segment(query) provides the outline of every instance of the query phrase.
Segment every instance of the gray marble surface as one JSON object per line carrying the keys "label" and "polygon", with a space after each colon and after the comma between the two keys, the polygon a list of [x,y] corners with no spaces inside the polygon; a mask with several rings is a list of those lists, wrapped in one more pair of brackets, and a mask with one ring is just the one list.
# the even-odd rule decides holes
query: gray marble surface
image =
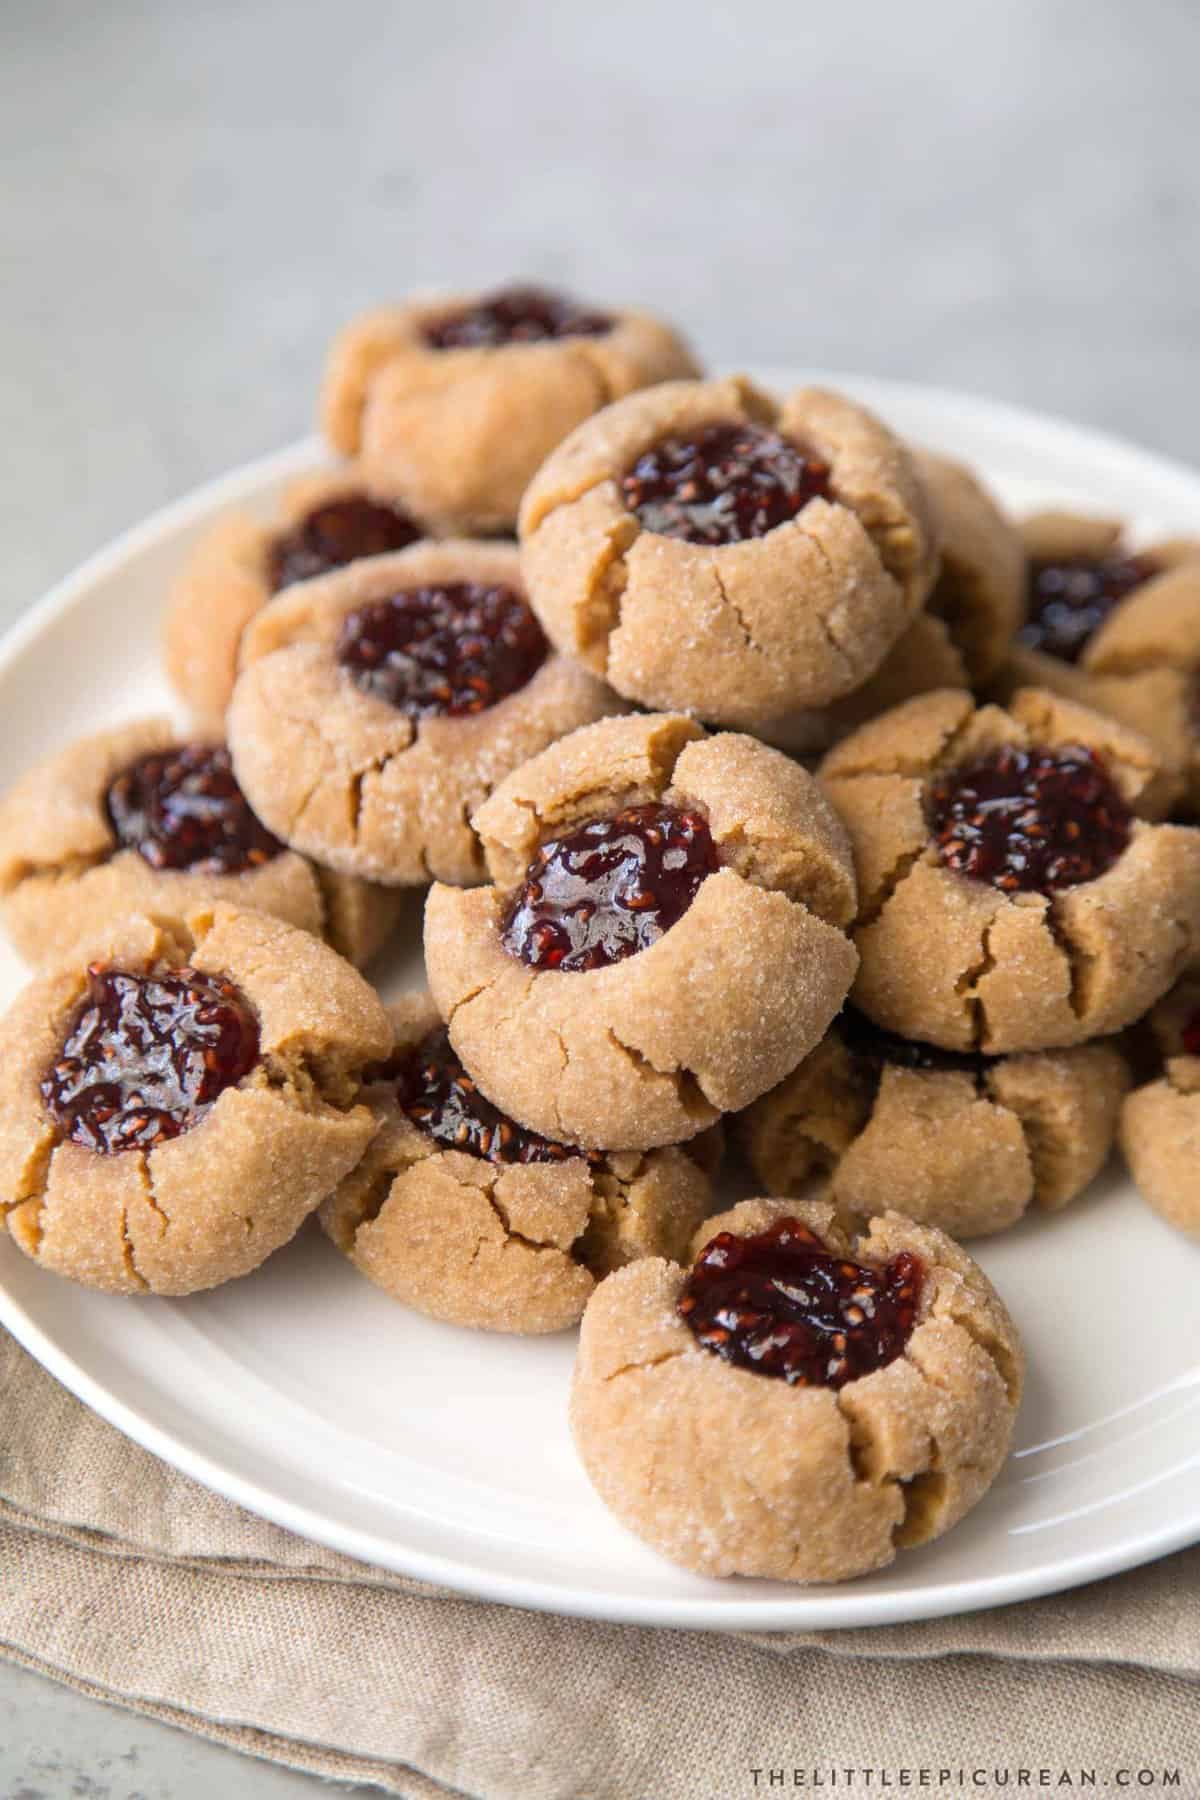
{"label": "gray marble surface", "polygon": [[[111,534],[204,478],[305,432],[325,340],[350,310],[418,284],[483,284],[514,272],[558,280],[595,299],[632,297],[680,318],[709,360],[816,363],[966,387],[1103,425],[1185,458],[1200,458],[1196,421],[1200,229],[1195,180],[1200,11],[1191,0],[1015,0],[982,9],[947,0],[850,6],[627,0],[587,8],[539,0],[354,0],[334,8],[244,0],[10,0],[0,8],[0,411],[7,457],[0,487],[0,620],[11,618]],[[315,1792],[313,1781],[235,1758],[0,1666],[0,1793],[7,1800],[268,1797]]]}

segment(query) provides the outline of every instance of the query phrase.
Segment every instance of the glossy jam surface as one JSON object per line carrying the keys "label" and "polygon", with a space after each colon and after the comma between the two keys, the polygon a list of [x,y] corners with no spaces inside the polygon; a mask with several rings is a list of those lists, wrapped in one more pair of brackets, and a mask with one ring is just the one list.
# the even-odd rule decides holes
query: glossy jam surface
{"label": "glossy jam surface", "polygon": [[135,849],[153,869],[215,874],[236,874],[262,865],[281,853],[285,846],[259,822],[243,795],[232,770],[229,752],[224,746],[185,745],[142,757],[113,779],[106,796],[106,812],[119,846]]}
{"label": "glossy jam surface", "polygon": [[354,611],[346,617],[337,644],[337,660],[361,688],[415,718],[435,716],[461,717],[479,713],[525,685],[541,665],[549,648],[540,625],[523,599],[508,587],[463,582],[409,589]]}
{"label": "glossy jam surface", "polygon": [[812,1231],[795,1219],[783,1218],[761,1233],[746,1237],[721,1232],[705,1248],[690,1273],[678,1303],[681,1316],[704,1348],[741,1368],[786,1380],[790,1385],[838,1388],[895,1360],[903,1352],[915,1322],[923,1273],[918,1258],[903,1251],[880,1269],[832,1254]]}
{"label": "glossy jam surface", "polygon": [[921,1072],[959,1072],[980,1076],[995,1059],[978,1053],[951,1051],[903,1037],[877,1025],[854,1007],[846,1006],[836,1020],[836,1031],[852,1055],[876,1078],[886,1064]]}
{"label": "glossy jam surface", "polygon": [[430,1034],[416,1049],[400,1059],[393,1075],[398,1103],[411,1121],[444,1147],[457,1149],[492,1162],[513,1163],[561,1162],[584,1153],[542,1137],[509,1119],[482,1094],[452,1050],[444,1027]]}
{"label": "glossy jam surface", "polygon": [[1200,1056],[1200,1008],[1196,1008],[1186,1020],[1181,1029],[1181,1039],[1184,1052],[1192,1056]]}
{"label": "glossy jam surface", "polygon": [[612,964],[651,946],[685,914],[705,877],[720,866],[715,846],[703,815],[649,803],[589,822],[567,834],[544,842],[507,910],[500,931],[508,952],[533,967],[566,971],[594,970]]}
{"label": "glossy jam surface", "polygon": [[585,307],[561,293],[531,285],[514,285],[484,297],[474,304],[429,321],[424,328],[425,341],[434,349],[496,348],[515,343],[532,343],[582,336],[600,336],[611,330],[612,317],[598,310]]}
{"label": "glossy jam surface", "polygon": [[946,774],[931,785],[929,797],[931,827],[942,863],[953,871],[1008,892],[1029,891],[1047,894],[1094,879],[1110,868],[1128,844],[1133,815],[1098,757],[1083,746],[1067,746],[1051,750],[1004,747]]}
{"label": "glossy jam surface", "polygon": [[60,1053],[41,1081],[42,1100],[68,1140],[103,1154],[150,1149],[193,1128],[208,1112],[222,1091],[240,1081],[255,1065],[259,1051],[258,1023],[246,1000],[231,981],[184,967],[161,974],[136,974],[94,964],[88,970],[88,993],[70,1024]]}
{"label": "glossy jam surface", "polygon": [[622,479],[623,501],[650,532],[698,544],[722,545],[759,537],[797,515],[814,498],[830,496],[830,471],[826,464],[776,433],[751,423],[714,424],[693,435],[668,437],[646,450]]}
{"label": "glossy jam surface", "polygon": [[419,527],[401,508],[377,501],[363,494],[348,494],[329,500],[311,509],[292,528],[275,536],[268,554],[268,581],[273,592],[329,572],[362,558],[404,549],[422,536]]}
{"label": "glossy jam surface", "polygon": [[1116,607],[1135,589],[1157,572],[1153,560],[1118,551],[1104,557],[1030,561],[1028,575],[1028,620],[1019,633],[1019,642],[1069,663],[1076,663],[1087,643]]}

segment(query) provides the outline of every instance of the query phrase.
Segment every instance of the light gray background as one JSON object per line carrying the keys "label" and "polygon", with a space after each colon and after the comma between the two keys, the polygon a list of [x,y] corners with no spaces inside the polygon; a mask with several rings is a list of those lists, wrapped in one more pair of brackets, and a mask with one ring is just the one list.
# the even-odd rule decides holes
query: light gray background
{"label": "light gray background", "polygon": [[[560,281],[593,300],[637,300],[680,319],[707,360],[821,364],[975,389],[1124,432],[1160,450],[1198,459],[1200,8],[1191,0],[909,0],[909,4],[740,0],[740,4],[486,0],[289,0],[0,0],[0,533],[0,619],[11,618],[113,533],[201,480],[306,431],[325,341],[349,312],[419,284],[487,284],[516,273]],[[316,1782],[246,1761],[66,1694],[34,1677],[0,1666],[0,1793],[8,1800],[234,1800],[314,1795]]]}

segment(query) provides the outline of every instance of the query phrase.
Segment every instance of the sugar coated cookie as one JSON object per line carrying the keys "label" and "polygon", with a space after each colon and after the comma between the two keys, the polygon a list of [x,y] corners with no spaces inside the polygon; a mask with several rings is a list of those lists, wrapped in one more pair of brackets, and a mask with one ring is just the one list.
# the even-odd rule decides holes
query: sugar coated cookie
{"label": "sugar coated cookie", "polygon": [[654,1258],[621,1270],[598,1288],[585,1312],[569,1410],[575,1442],[594,1487],[624,1525],[667,1558],[701,1574],[750,1576],[806,1583],[845,1580],[890,1563],[897,1552],[943,1534],[983,1497],[1007,1455],[1022,1384],[1023,1359],[1015,1328],[1001,1300],[971,1257],[943,1233],[889,1211],[852,1236],[828,1204],[753,1199],[708,1222],[697,1236],[691,1270]]}
{"label": "sugar coated cookie", "polygon": [[363,964],[384,944],[398,920],[401,898],[395,891],[322,867],[287,847],[255,815],[236,780],[228,751],[219,740],[181,737],[167,719],[146,719],[90,735],[33,767],[0,800],[0,912],[19,953],[34,964],[61,959],[113,919],[134,911],[178,913],[199,902],[220,900],[265,911],[324,938],[356,964]]}
{"label": "sugar coated cookie", "polygon": [[606,678],[620,693],[649,707],[682,710],[715,723],[754,729],[798,709],[823,706],[852,691],[873,675],[926,600],[938,568],[936,527],[930,503],[909,452],[888,429],[855,402],[825,390],[802,389],[777,402],[740,377],[716,381],[669,383],[625,399],[582,424],[543,465],[524,496],[519,524],[523,567],[532,603],[553,643]]}
{"label": "sugar coated cookie", "polygon": [[611,689],[583,668],[552,652],[525,599],[516,552],[506,545],[447,540],[372,559],[283,593],[257,615],[242,639],[242,667],[227,723],[237,777],[264,822],[289,845],[342,872],[391,885],[421,885],[433,877],[460,884],[481,880],[484,860],[469,819],[504,775],[567,732],[623,707]]}
{"label": "sugar coated cookie", "polygon": [[377,490],[399,494],[422,515],[457,533],[512,528],[524,489],[541,462],[576,425],[609,402],[654,383],[699,373],[689,349],[673,328],[643,312],[591,307],[542,288],[512,287],[489,294],[429,297],[374,311],[355,319],[337,336],[328,357],[321,403],[322,426],[332,447],[359,460]]}
{"label": "sugar coated cookie", "polygon": [[396,1052],[364,1094],[381,1126],[362,1162],[321,1207],[320,1220],[328,1235],[360,1271],[390,1295],[423,1313],[464,1326],[526,1334],[555,1331],[576,1323],[598,1278],[647,1254],[681,1258],[711,1204],[711,1173],[718,1147],[711,1132],[687,1147],[607,1154],[587,1153],[550,1141],[508,1119],[483,1096],[456,1057],[429,997],[416,994],[395,1007]]}
{"label": "sugar coated cookie", "polygon": [[391,1031],[386,1012],[364,979],[318,939],[267,915],[220,905],[173,916],[134,916],[109,927],[81,958],[34,978],[0,1022],[0,1212],[14,1241],[41,1266],[89,1286],[117,1293],[186,1294],[246,1274],[284,1243],[364,1154],[378,1124],[359,1098],[363,1069],[390,1053]]}
{"label": "sugar coated cookie", "polygon": [[740,734],[708,735],[679,714],[609,719],[575,733],[517,770],[475,816],[492,884],[469,892],[435,884],[426,907],[425,950],[430,985],[456,1051],[484,1092],[511,1117],[555,1140],[608,1149],[645,1149],[686,1139],[777,1083],[822,1036],[852,980],[856,960],[843,928],[854,915],[855,890],[846,835],[812,777],[782,754]]}
{"label": "sugar coated cookie", "polygon": [[886,1032],[853,1008],[846,1008],[821,1043],[780,1086],[761,1098],[739,1120],[739,1135],[756,1176],[773,1196],[803,1195],[816,1175],[827,1176],[829,1196],[843,1213],[862,1218],[877,1210],[882,1195],[893,1208],[961,1239],[997,1232],[1017,1222],[1031,1205],[1056,1212],[1077,1196],[1098,1173],[1109,1153],[1129,1073],[1119,1049],[1108,1041],[1057,1051],[1002,1057],[943,1050]]}
{"label": "sugar coated cookie", "polygon": [[821,778],[854,843],[860,898],[855,941],[861,960],[853,1001],[871,1018],[892,1031],[951,1049],[1003,1053],[1065,1047],[1125,1028],[1170,986],[1200,940],[1200,831],[1157,823],[1166,798],[1161,761],[1147,739],[1106,717],[1039,690],[1021,690],[1005,712],[954,690],[918,697],[861,728],[825,757]]}

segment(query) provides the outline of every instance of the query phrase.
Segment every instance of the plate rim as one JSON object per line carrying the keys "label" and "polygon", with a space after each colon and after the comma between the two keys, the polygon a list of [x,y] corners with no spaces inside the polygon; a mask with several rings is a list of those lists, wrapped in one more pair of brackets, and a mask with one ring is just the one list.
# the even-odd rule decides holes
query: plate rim
{"label": "plate rim", "polygon": [[[585,1592],[480,1567],[340,1523],[229,1468],[183,1437],[163,1428],[103,1385],[73,1354],[59,1346],[0,1279],[0,1322],[53,1377],[116,1429],[175,1469],[265,1520],[355,1560],[480,1599],[541,1611],[608,1622],[718,1631],[823,1631],[880,1626],[954,1616],[1056,1593],[1156,1560],[1200,1539],[1200,1510],[1058,1561],[973,1580],[966,1594],[960,1580],[856,1596],[854,1585],[800,1588],[782,1599],[737,1599],[735,1583],[721,1584],[713,1596],[647,1597],[632,1605],[626,1595]],[[117,574],[126,562],[224,507],[244,503],[262,489],[331,460],[319,438],[311,435],[208,480],[129,527],[59,580],[0,636],[0,678],[45,629],[85,602],[94,584]],[[959,389],[845,371],[799,371],[801,379],[867,394],[867,404],[934,407],[940,412],[1058,439],[1063,450],[1086,448],[1090,457],[1133,458],[1147,480],[1191,489],[1200,505],[1200,470],[1107,431]],[[757,365],[751,377],[769,387],[798,385],[797,370]],[[1200,1462],[1199,1450],[1168,1473],[1175,1476]]]}

